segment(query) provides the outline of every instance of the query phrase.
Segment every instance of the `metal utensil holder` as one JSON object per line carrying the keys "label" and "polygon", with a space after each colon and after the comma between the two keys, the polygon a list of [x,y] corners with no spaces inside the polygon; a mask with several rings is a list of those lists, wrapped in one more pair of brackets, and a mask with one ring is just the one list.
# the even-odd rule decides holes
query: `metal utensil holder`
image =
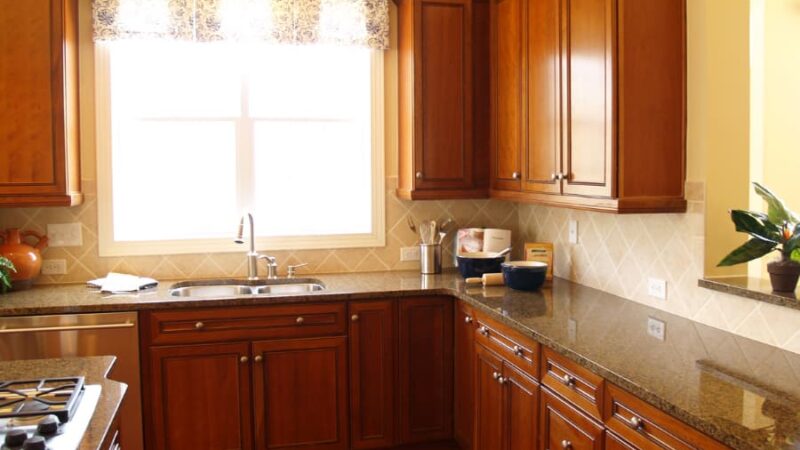
{"label": "metal utensil holder", "polygon": [[442,248],[441,244],[437,243],[435,244],[420,244],[420,268],[422,274],[437,274],[442,272]]}

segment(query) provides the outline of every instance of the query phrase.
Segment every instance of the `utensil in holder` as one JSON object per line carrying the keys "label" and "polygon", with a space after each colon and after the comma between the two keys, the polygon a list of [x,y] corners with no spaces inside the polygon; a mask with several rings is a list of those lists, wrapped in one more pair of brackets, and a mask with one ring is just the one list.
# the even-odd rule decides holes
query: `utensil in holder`
{"label": "utensil in holder", "polygon": [[441,244],[437,243],[435,244],[420,244],[420,269],[422,274],[437,274],[442,272],[442,248]]}

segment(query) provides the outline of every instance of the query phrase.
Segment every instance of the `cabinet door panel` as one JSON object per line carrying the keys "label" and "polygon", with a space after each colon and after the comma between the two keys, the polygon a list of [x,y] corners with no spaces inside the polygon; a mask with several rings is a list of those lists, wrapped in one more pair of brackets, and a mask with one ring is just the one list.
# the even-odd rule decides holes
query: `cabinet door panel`
{"label": "cabinet door panel", "polygon": [[475,353],[474,333],[476,321],[472,310],[460,301],[457,306],[454,324],[455,328],[455,375],[454,379],[455,391],[454,405],[455,425],[454,433],[456,440],[463,450],[471,450],[472,446],[474,411],[474,371]]}
{"label": "cabinet door panel", "polygon": [[347,429],[347,398],[346,337],[340,337],[253,342],[253,375],[254,407],[256,426],[256,449],[277,449],[307,446],[320,450],[343,450],[348,448]]}
{"label": "cabinet door panel", "polygon": [[149,412],[144,414],[145,418],[150,417],[149,447],[159,450],[187,450],[252,449],[250,365],[239,360],[249,354],[248,343],[232,343],[190,346],[158,347],[151,349],[149,365],[150,371],[149,394],[146,398]]}
{"label": "cabinet door panel", "polygon": [[565,141],[564,152],[564,173],[566,177],[563,188],[565,194],[605,197],[613,196],[616,192],[613,179],[614,153],[614,72],[613,68],[615,35],[614,0],[570,0],[565,3],[564,26],[563,75],[565,79],[563,89],[566,102],[564,128]]}
{"label": "cabinet door panel", "polygon": [[492,164],[492,187],[495,189],[519,191],[521,187],[521,171],[523,150],[525,146],[524,132],[525,116],[525,83],[526,57],[524,49],[525,29],[525,2],[521,0],[492,0],[490,9],[491,43],[491,111],[492,117],[491,142]]}
{"label": "cabinet door panel", "polygon": [[453,419],[453,303],[451,298],[437,297],[435,298],[405,299],[399,301],[400,409],[401,443],[410,443],[452,439]]}
{"label": "cabinet door panel", "polygon": [[421,176],[416,179],[416,189],[463,188],[472,186],[473,155],[472,142],[472,113],[471,2],[464,0],[418,0],[417,27],[419,34],[417,51],[419,55],[417,67],[420,93],[420,100],[417,105],[418,120],[421,120],[419,141],[415,151],[415,167]]}
{"label": "cabinet door panel", "polygon": [[536,450],[538,442],[537,426],[538,422],[539,394],[539,385],[523,372],[505,362],[503,372],[505,377],[506,395],[506,406],[507,450]]}
{"label": "cabinet door panel", "polygon": [[474,448],[482,450],[504,450],[504,387],[498,380],[498,376],[502,374],[502,361],[500,357],[478,343],[475,347],[475,399],[474,403],[475,421]]}
{"label": "cabinet door panel", "polygon": [[379,301],[355,302],[350,304],[350,366],[351,434],[352,448],[360,449],[390,447],[394,442],[395,404],[395,346],[394,301]]}
{"label": "cabinet door panel", "polygon": [[603,437],[604,431],[603,427],[590,419],[546,389],[542,387],[541,418],[541,424],[540,428],[542,449],[547,450],[558,450],[562,449],[579,450],[599,450],[603,448]]}
{"label": "cabinet door panel", "polygon": [[524,190],[534,192],[561,193],[561,182],[557,180],[555,175],[561,171],[560,125],[561,121],[560,110],[560,0],[538,0],[529,2],[528,71],[528,146]]}

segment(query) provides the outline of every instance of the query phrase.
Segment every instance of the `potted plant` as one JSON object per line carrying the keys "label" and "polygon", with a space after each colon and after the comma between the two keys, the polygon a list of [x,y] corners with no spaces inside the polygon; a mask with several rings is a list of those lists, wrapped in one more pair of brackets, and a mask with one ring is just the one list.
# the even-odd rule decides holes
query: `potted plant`
{"label": "potted plant", "polygon": [[754,260],[774,251],[780,252],[781,258],[769,263],[767,267],[773,290],[777,292],[794,292],[800,275],[800,217],[788,209],[782,200],[765,187],[758,183],[753,183],[757,194],[767,202],[768,210],[766,214],[752,211],[736,210],[731,211],[731,217],[736,227],[736,231],[749,234],[751,239],[728,255],[720,262],[718,266],[730,266]]}
{"label": "potted plant", "polygon": [[0,293],[4,293],[12,287],[11,272],[17,272],[12,262],[8,259],[4,257],[0,256]]}

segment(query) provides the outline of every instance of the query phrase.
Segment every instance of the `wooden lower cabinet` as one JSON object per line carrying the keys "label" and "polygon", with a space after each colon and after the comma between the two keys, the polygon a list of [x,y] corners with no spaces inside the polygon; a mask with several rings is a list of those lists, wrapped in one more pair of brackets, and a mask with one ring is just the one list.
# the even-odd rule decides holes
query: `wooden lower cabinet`
{"label": "wooden lower cabinet", "polygon": [[538,446],[537,424],[539,403],[539,385],[524,373],[508,363],[504,363],[503,374],[503,384],[505,388],[505,415],[507,443],[506,450],[535,450]]}
{"label": "wooden lower cabinet", "polygon": [[541,449],[546,450],[601,450],[603,446],[604,427],[597,423],[546,388],[542,388],[541,417],[540,425],[541,441]]}
{"label": "wooden lower cabinet", "polygon": [[463,302],[459,301],[455,310],[454,333],[455,339],[454,346],[455,350],[454,397],[454,437],[462,450],[472,450],[474,410],[474,374],[475,352],[474,333],[477,322],[472,309]]}
{"label": "wooden lower cabinet", "polygon": [[605,450],[637,450],[636,448],[611,432],[607,432],[605,439]]}
{"label": "wooden lower cabinet", "polygon": [[202,345],[159,347],[150,349],[149,368],[149,383],[144,383],[145,393],[145,419],[149,419],[148,450],[187,450],[252,449],[251,392],[250,387],[249,344],[245,342]]}
{"label": "wooden lower cabinet", "polygon": [[475,376],[474,380],[475,390],[475,423],[474,448],[482,450],[503,450],[503,388],[496,379],[502,370],[502,359],[481,345],[475,345]]}

